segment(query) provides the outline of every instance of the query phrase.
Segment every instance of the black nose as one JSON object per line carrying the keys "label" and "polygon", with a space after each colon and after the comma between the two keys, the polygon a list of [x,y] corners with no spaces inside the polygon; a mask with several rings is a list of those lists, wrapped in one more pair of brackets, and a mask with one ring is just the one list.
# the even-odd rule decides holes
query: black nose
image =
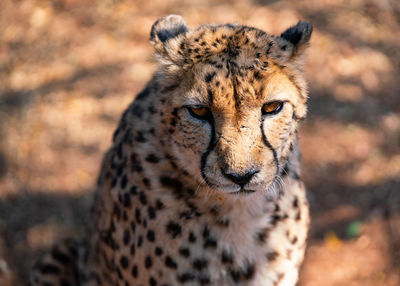
{"label": "black nose", "polygon": [[254,175],[260,171],[252,169],[250,170],[244,174],[232,173],[227,173],[223,170],[221,170],[223,175],[227,178],[234,182],[242,187],[250,181],[253,176]]}

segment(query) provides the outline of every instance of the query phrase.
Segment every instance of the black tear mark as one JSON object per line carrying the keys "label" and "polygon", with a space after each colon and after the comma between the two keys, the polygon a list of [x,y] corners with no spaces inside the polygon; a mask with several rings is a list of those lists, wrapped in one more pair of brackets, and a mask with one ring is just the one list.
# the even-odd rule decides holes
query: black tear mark
{"label": "black tear mark", "polygon": [[274,160],[276,167],[276,176],[279,172],[279,162],[278,160],[276,151],[272,146],[266,137],[265,134],[263,126],[264,124],[264,120],[261,120],[261,126],[260,126],[262,134],[262,139],[264,144],[270,149],[273,154]]}
{"label": "black tear mark", "polygon": [[213,117],[211,117],[209,121],[211,128],[211,138],[208,146],[206,152],[204,152],[202,156],[200,161],[200,165],[201,175],[207,185],[211,187],[212,185],[209,181],[205,173],[205,169],[207,161],[208,155],[212,152],[215,147],[217,142],[216,143],[215,137],[216,139],[215,132],[215,126]]}

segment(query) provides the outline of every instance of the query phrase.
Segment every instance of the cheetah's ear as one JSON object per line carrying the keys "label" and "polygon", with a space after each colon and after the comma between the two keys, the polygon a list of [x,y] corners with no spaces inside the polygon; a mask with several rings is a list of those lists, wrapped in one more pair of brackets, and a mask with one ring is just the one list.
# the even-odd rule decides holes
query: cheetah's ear
{"label": "cheetah's ear", "polygon": [[291,54],[292,58],[303,54],[305,49],[308,47],[308,44],[311,37],[312,31],[313,30],[312,25],[308,22],[299,21],[296,25],[289,28],[280,35],[280,38],[285,40],[290,43],[293,47]]}
{"label": "cheetah's ear", "polygon": [[185,35],[188,30],[186,24],[184,20],[181,16],[177,15],[170,15],[159,19],[153,24],[150,35],[150,41],[153,45],[155,49],[157,56],[162,60],[167,62],[178,63],[181,58],[182,58],[178,52],[181,43],[185,37]]}

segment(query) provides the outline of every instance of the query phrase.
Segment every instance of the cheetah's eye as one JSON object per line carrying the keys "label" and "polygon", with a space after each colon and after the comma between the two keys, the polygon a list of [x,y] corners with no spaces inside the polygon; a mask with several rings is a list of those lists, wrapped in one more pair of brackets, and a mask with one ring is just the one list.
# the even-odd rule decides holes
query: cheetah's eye
{"label": "cheetah's eye", "polygon": [[210,118],[211,114],[211,111],[206,107],[187,107],[188,111],[189,111],[190,115],[198,119],[204,120]]}
{"label": "cheetah's eye", "polygon": [[278,113],[281,111],[284,104],[284,102],[278,101],[273,101],[275,102],[266,103],[262,108],[262,114],[265,115],[273,115]]}

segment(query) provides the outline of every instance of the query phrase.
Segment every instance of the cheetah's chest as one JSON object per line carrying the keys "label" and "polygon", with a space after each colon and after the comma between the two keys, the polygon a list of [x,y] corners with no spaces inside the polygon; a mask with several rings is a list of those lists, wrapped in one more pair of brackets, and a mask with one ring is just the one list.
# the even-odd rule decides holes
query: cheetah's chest
{"label": "cheetah's chest", "polygon": [[158,205],[156,198],[147,200],[145,204],[140,199],[126,210],[121,210],[120,218],[112,217],[115,228],[111,236],[119,247],[116,251],[108,249],[109,258],[115,262],[117,274],[132,285],[139,283],[155,285],[289,285],[297,280],[297,269],[302,260],[307,230],[308,210],[304,206],[305,200],[300,191],[293,187],[297,191],[283,197],[278,203],[263,201],[263,208],[250,213],[238,207],[227,212],[216,206],[201,208],[179,201],[169,201],[164,199],[165,205]]}

